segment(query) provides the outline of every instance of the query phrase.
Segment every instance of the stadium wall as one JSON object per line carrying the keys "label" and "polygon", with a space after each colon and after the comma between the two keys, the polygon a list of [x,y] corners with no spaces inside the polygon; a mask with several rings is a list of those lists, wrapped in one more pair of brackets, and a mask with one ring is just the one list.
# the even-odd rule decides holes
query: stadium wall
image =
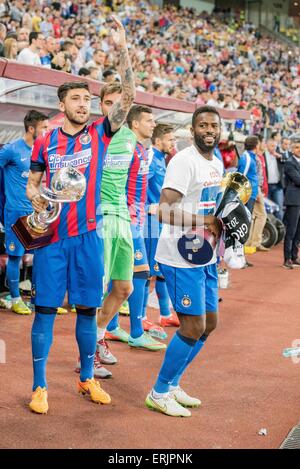
{"label": "stadium wall", "polygon": [[258,26],[261,24],[271,30],[275,29],[274,28],[274,16],[278,15],[280,18],[280,23],[281,27],[286,25],[289,9],[289,0],[280,0],[274,1],[270,0],[254,1],[248,0],[246,8],[246,19],[251,22]]}
{"label": "stadium wall", "polygon": [[212,12],[215,6],[215,0],[205,0],[207,1],[201,0],[180,0],[180,5],[183,7],[195,8],[198,12],[206,11],[210,14]]}

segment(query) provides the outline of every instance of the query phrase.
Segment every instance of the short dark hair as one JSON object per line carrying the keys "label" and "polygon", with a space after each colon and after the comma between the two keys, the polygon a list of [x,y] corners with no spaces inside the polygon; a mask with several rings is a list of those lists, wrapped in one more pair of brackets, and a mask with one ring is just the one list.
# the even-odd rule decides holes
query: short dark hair
{"label": "short dark hair", "polygon": [[29,45],[31,45],[33,40],[35,40],[39,37],[38,36],[39,33],[35,31],[31,31],[29,35]]}
{"label": "short dark hair", "polygon": [[245,146],[245,150],[249,151],[254,150],[257,146],[259,142],[259,138],[255,135],[251,135],[253,136],[248,136],[245,140],[244,144]]}
{"label": "short dark hair", "polygon": [[158,124],[154,129],[153,134],[151,140],[152,140],[152,144],[155,144],[156,139],[161,138],[165,135],[170,133],[174,131],[174,128],[171,126],[167,124]]}
{"label": "short dark hair", "polygon": [[196,120],[197,116],[204,113],[211,113],[216,114],[219,118],[220,122],[222,120],[218,111],[215,107],[206,105],[198,108],[194,111],[192,118],[192,127],[194,128]]}
{"label": "short dark hair", "polygon": [[155,91],[161,87],[162,85],[161,83],[155,82],[154,82],[152,86],[153,90]]}
{"label": "short dark hair", "polygon": [[282,136],[280,135],[282,134],[278,131],[273,131],[271,134],[271,139],[273,139],[278,135]]}
{"label": "short dark hair", "polygon": [[72,82],[67,82],[60,85],[57,91],[57,94],[60,102],[63,102],[69,90],[80,89],[84,89],[90,92],[89,87],[87,82],[83,82],[76,81]]}
{"label": "short dark hair", "polygon": [[264,141],[264,137],[263,134],[259,133],[261,134],[256,134],[254,135],[258,138],[259,142],[263,142]]}
{"label": "short dark hair", "polygon": [[147,113],[152,114],[152,110],[150,107],[143,105],[133,105],[130,110],[127,116],[127,123],[130,129],[132,129],[132,124],[134,120],[139,120],[140,115],[143,113]]}
{"label": "short dark hair", "polygon": [[86,36],[85,32],[81,31],[77,31],[77,33],[76,31],[73,37],[74,37],[74,38],[78,36],[82,36],[86,37]]}
{"label": "short dark hair", "polygon": [[89,76],[90,74],[90,69],[83,67],[81,67],[78,72],[78,75],[81,76]]}
{"label": "short dark hair", "polygon": [[118,82],[114,82],[112,83],[108,83],[104,85],[101,89],[100,94],[100,101],[103,101],[104,96],[110,94],[117,93],[121,94],[122,92],[122,85]]}
{"label": "short dark hair", "polygon": [[35,110],[31,110],[27,112],[24,118],[24,122],[25,132],[27,132],[30,126],[33,126],[35,128],[38,122],[43,121],[48,119],[48,117],[47,115]]}
{"label": "short dark hair", "polygon": [[109,76],[115,75],[118,73],[115,70],[111,69],[107,69],[103,71],[102,76],[104,79],[108,77]]}

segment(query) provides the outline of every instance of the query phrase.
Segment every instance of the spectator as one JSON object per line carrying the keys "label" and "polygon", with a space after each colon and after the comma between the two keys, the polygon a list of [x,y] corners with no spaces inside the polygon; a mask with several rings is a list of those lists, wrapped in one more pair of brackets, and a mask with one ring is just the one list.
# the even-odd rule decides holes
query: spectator
{"label": "spectator", "polygon": [[86,63],[86,67],[88,68],[93,67],[98,69],[98,80],[102,80],[103,74],[103,70],[105,66],[106,59],[106,55],[104,51],[102,49],[98,48],[94,51],[93,55],[93,59]]}
{"label": "spectator", "polygon": [[46,67],[51,68],[51,63],[54,57],[54,55],[56,51],[56,42],[54,38],[50,36],[49,35],[44,42],[44,46],[41,52],[40,56],[41,64]]}
{"label": "spectator", "polygon": [[105,69],[102,75],[102,81],[104,81],[106,83],[111,83],[116,81],[120,81],[119,75],[116,70],[110,69]]}
{"label": "spectator", "polygon": [[278,145],[276,150],[278,154],[279,152],[281,163],[283,163],[289,160],[292,155],[291,151],[290,150],[290,139],[285,137],[284,137],[281,142],[282,143]]}
{"label": "spectator", "polygon": [[257,251],[270,251],[262,245],[262,239],[264,227],[267,220],[267,216],[264,203],[264,197],[263,193],[264,189],[264,176],[265,176],[263,164],[259,155],[260,151],[260,141],[258,136],[248,137],[249,140],[247,144],[248,148],[251,146],[249,142],[251,138],[253,142],[252,147],[256,145],[251,151],[256,154],[256,159],[258,182],[258,190],[253,209],[252,214],[252,220],[250,234],[247,243],[248,246],[255,247]]}
{"label": "spectator", "polygon": [[300,267],[300,260],[298,256],[300,241],[300,134],[296,134],[291,137],[292,143],[291,147],[292,151],[292,157],[286,162],[284,170],[286,179],[286,190],[284,203],[286,207],[285,218],[286,232],[284,242],[284,268],[292,269],[295,267]]}
{"label": "spectator", "polygon": [[99,77],[99,72],[98,68],[94,67],[89,67],[90,78],[95,80],[99,80],[98,75]]}
{"label": "spectator", "polygon": [[71,61],[68,54],[62,51],[59,51],[53,58],[51,64],[51,68],[57,70],[63,71],[69,73],[71,73]]}
{"label": "spectator", "polygon": [[18,45],[16,39],[12,38],[7,38],[4,42],[4,57],[11,60],[16,60],[18,52]]}
{"label": "spectator", "polygon": [[28,47],[29,43],[29,38],[30,30],[24,27],[23,27],[19,29],[17,37],[18,49],[19,52],[26,47]]}
{"label": "spectator", "polygon": [[32,29],[32,21],[31,10],[30,6],[27,6],[25,10],[25,12],[22,19],[22,27],[27,29],[29,35],[29,33]]}
{"label": "spectator", "polygon": [[41,12],[39,8],[37,8],[34,10],[34,14],[32,18],[32,31],[35,32],[41,32],[40,25],[42,21]]}
{"label": "spectator", "polygon": [[77,57],[75,66],[79,68],[83,66],[85,64],[86,60],[86,44],[85,46],[86,41],[86,37],[84,32],[80,31],[76,32],[73,39],[74,39],[74,43],[78,50],[78,57]]}
{"label": "spectator", "polygon": [[40,33],[34,32],[29,33],[29,47],[24,48],[20,53],[17,60],[20,63],[31,65],[41,65],[41,62],[39,54],[42,49],[44,45],[44,37]]}
{"label": "spectator", "polygon": [[282,170],[280,164],[280,155],[276,151],[276,142],[272,139],[267,140],[266,149],[264,154],[268,184],[268,195],[271,200],[277,204],[279,208],[277,212],[275,212],[275,216],[282,220],[283,220],[283,197]]}
{"label": "spectator", "polygon": [[3,57],[4,55],[4,42],[6,35],[7,31],[6,26],[2,23],[0,23],[0,57]]}
{"label": "spectator", "polygon": [[24,13],[24,11],[22,1],[16,0],[11,2],[10,13],[11,19],[21,24]]}
{"label": "spectator", "polygon": [[84,67],[83,67],[79,70],[78,75],[81,76],[90,77],[90,70]]}
{"label": "spectator", "polygon": [[54,36],[54,30],[51,16],[46,16],[44,18],[40,24],[40,31],[46,38],[49,36]]}

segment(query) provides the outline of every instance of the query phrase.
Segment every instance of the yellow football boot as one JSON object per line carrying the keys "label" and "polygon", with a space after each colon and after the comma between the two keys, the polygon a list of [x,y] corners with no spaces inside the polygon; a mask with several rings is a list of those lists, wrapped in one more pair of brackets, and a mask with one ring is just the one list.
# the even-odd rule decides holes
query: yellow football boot
{"label": "yellow football boot", "polygon": [[22,315],[30,315],[32,312],[30,308],[24,303],[22,299],[19,300],[19,301],[12,305],[11,309],[14,313]]}
{"label": "yellow football boot", "polygon": [[31,401],[29,404],[29,408],[34,412],[40,414],[47,414],[49,408],[47,399],[48,395],[47,391],[45,387],[41,388],[40,386],[33,392]]}
{"label": "yellow football boot", "polygon": [[99,381],[98,381],[93,378],[92,379],[88,379],[84,382],[78,382],[78,392],[84,395],[86,394],[89,395],[91,400],[96,403],[105,404],[109,404],[111,401],[109,394],[104,391],[101,387]]}

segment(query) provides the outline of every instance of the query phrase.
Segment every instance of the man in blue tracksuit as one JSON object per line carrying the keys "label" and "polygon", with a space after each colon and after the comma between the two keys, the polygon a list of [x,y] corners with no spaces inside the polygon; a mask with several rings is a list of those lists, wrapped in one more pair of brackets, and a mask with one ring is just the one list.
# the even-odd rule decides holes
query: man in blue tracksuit
{"label": "man in blue tracksuit", "polygon": [[[155,287],[159,302],[160,310],[160,318],[159,322],[161,327],[178,326],[179,322],[177,316],[171,313],[169,305],[169,297],[164,278],[159,269],[158,263],[154,259],[157,245],[162,226],[157,219],[156,215],[166,171],[166,156],[173,153],[175,146],[175,137],[171,126],[163,124],[158,124],[155,128],[152,137],[152,146],[149,151],[150,165],[148,179],[147,199],[148,213],[145,237],[148,260],[150,268],[150,275],[156,277],[156,283]],[[150,325],[150,321],[143,320],[144,328],[149,326],[149,332],[155,334],[154,325]],[[149,280],[146,287],[144,306],[144,313],[146,310],[149,287]],[[158,337],[163,338],[158,334]]]}
{"label": "man in blue tracksuit", "polygon": [[245,141],[245,150],[239,159],[238,164],[237,171],[245,175],[251,183],[252,189],[251,197],[246,205],[251,213],[253,212],[254,204],[258,195],[259,181],[257,167],[257,158],[256,154],[259,143],[259,140],[257,136],[248,136]]}
{"label": "man in blue tracksuit", "polygon": [[29,314],[32,312],[21,299],[19,289],[20,263],[25,250],[11,228],[20,216],[28,215],[33,212],[32,205],[26,195],[26,187],[29,173],[32,147],[36,138],[48,129],[48,117],[45,115],[35,110],[30,110],[26,115],[24,119],[25,135],[21,138],[5,145],[0,150],[0,167],[3,171],[5,199],[4,210],[5,239],[6,251],[8,255],[8,260],[6,272],[6,277],[12,300],[12,311],[18,314]]}

